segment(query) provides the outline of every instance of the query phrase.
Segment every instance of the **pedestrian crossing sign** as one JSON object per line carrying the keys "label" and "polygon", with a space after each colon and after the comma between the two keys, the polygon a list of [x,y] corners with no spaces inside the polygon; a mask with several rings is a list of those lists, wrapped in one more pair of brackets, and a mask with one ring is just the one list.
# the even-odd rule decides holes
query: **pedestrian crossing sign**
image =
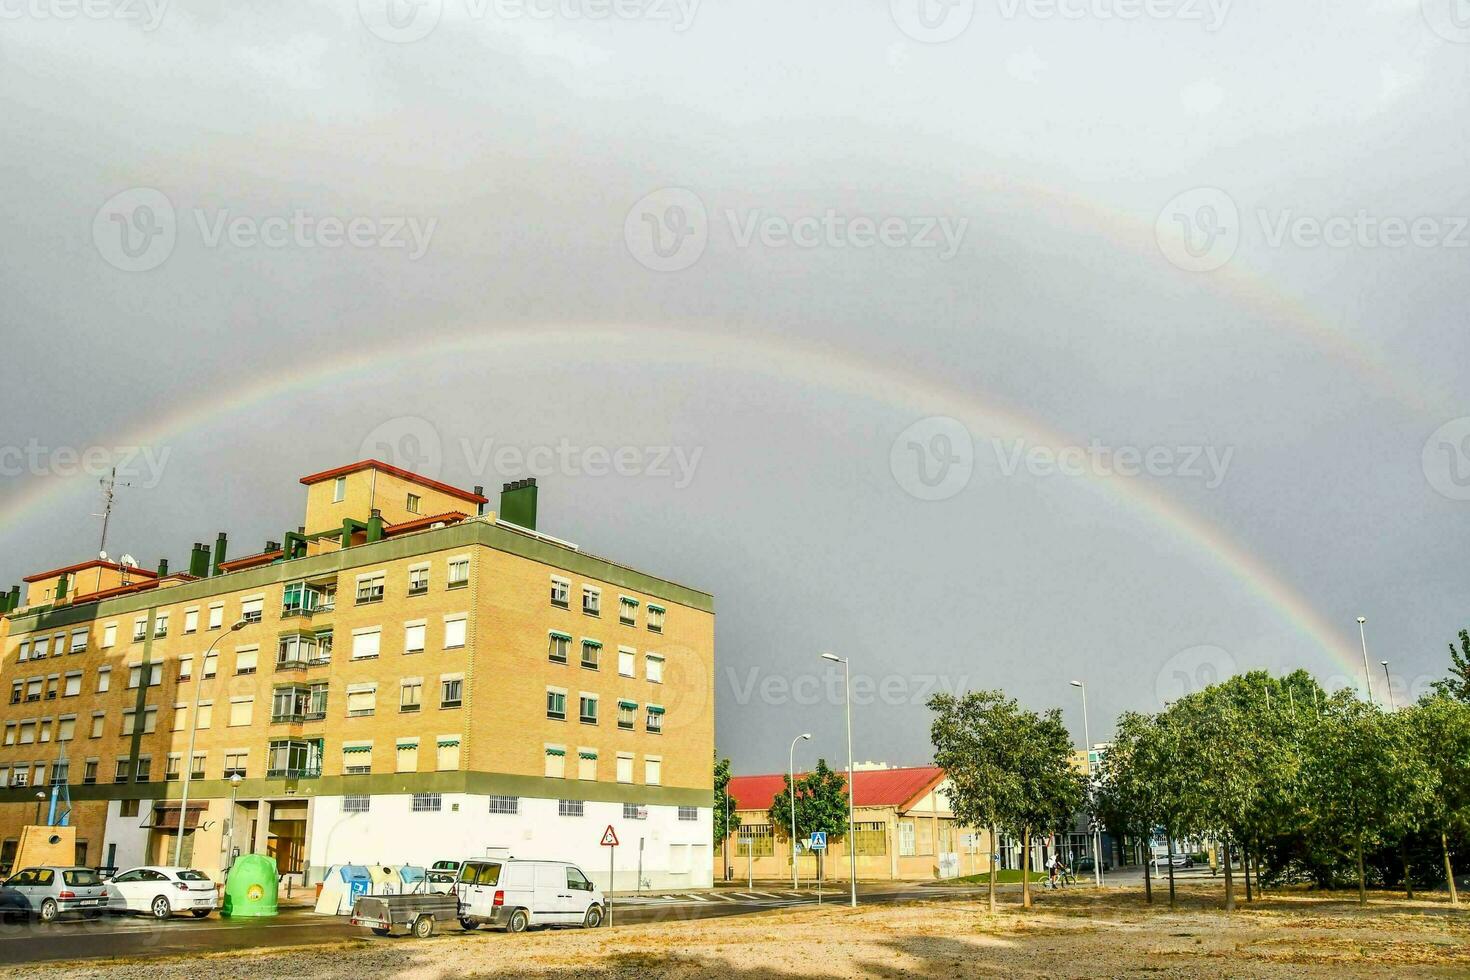
{"label": "pedestrian crossing sign", "polygon": [[816,831],[811,834],[810,843],[810,849],[816,851],[827,849],[827,832]]}

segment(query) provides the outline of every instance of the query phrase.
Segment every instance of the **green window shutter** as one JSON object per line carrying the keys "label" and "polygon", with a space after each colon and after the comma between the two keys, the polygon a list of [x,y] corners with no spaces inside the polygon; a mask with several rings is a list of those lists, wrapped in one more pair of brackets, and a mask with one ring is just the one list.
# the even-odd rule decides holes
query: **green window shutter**
{"label": "green window shutter", "polygon": [[566,755],[565,750],[561,749],[547,748],[545,751],[546,755],[556,757],[562,757]]}
{"label": "green window shutter", "polygon": [[618,703],[620,707],[631,708],[637,709],[637,701],[623,699],[619,699]]}
{"label": "green window shutter", "polygon": [[661,715],[666,711],[662,706],[650,705],[647,708],[648,713],[653,714]]}

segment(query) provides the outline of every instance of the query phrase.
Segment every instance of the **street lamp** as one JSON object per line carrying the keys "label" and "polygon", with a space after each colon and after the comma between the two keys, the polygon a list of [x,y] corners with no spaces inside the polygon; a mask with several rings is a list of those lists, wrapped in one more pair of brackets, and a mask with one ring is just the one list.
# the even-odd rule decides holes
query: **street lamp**
{"label": "street lamp", "polygon": [[823,659],[843,665],[844,671],[844,700],[847,732],[849,817],[848,823],[847,846],[850,862],[850,907],[857,907],[856,883],[855,824],[855,809],[850,688],[850,665],[848,659],[828,653],[821,655]]}
{"label": "street lamp", "polygon": [[793,739],[790,747],[789,758],[789,787],[791,818],[791,846],[793,881],[793,890],[799,889],[797,875],[796,810],[795,806],[796,788],[794,773],[794,749],[797,742],[811,739],[811,733],[804,733]]}
{"label": "street lamp", "polygon": [[42,805],[46,798],[45,791],[38,791],[35,795],[35,799],[37,800],[35,818],[33,823],[38,826],[40,822],[40,814]]}
{"label": "street lamp", "polygon": [[226,868],[232,867],[233,862],[236,818],[236,798],[238,787],[242,781],[241,775],[237,772],[232,774],[230,778],[231,794],[231,802],[229,814],[229,833]]}
{"label": "street lamp", "polygon": [[[1086,773],[1091,784],[1092,771],[1089,727],[1085,683],[1079,680],[1073,680],[1069,684],[1081,690],[1084,727],[1084,752]],[[1094,863],[1095,883],[1100,887],[1102,883],[1100,828],[1095,826],[1093,831],[1094,841]]]}
{"label": "street lamp", "polygon": [[1363,661],[1367,688],[1367,700],[1371,705],[1374,701],[1371,676],[1366,645],[1365,628],[1366,618],[1358,615],[1357,622],[1360,628],[1360,639],[1362,646]]}
{"label": "street lamp", "polygon": [[1386,697],[1390,711],[1396,710],[1394,703],[1391,685],[1391,678],[1389,672],[1389,660],[1380,661],[1385,673],[1385,683]]}
{"label": "street lamp", "polygon": [[[209,646],[201,659],[198,675],[195,679],[195,693],[187,754],[185,760],[173,862],[175,867],[181,866],[181,858],[190,785],[193,767],[192,762],[197,731],[197,717],[204,679],[204,666],[217,643],[228,633],[221,633]],[[231,625],[228,632],[232,633],[241,630],[249,623],[243,618]],[[232,823],[232,838],[234,813],[232,805],[231,817]]]}

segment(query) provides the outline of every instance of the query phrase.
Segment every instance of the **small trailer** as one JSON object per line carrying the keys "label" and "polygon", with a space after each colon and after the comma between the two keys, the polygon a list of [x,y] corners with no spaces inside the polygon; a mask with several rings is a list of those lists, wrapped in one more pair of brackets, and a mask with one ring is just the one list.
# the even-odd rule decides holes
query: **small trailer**
{"label": "small trailer", "polygon": [[450,893],[416,893],[412,894],[366,895],[359,898],[353,907],[350,920],[352,924],[370,928],[377,936],[408,933],[420,938],[427,938],[433,934],[436,922],[453,922],[459,919],[459,904],[457,895]]}

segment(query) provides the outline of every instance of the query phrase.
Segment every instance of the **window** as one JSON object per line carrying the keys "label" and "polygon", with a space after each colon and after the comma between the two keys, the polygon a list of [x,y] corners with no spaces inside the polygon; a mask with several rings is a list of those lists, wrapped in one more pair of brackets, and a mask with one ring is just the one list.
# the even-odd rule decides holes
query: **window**
{"label": "window", "polygon": [[898,848],[900,856],[914,856],[916,852],[915,827],[913,820],[901,820],[898,824]]}
{"label": "window", "polygon": [[761,857],[774,857],[774,839],[771,826],[767,825],[743,825],[738,829],[737,847],[736,852],[738,856]]}
{"label": "window", "polygon": [[404,624],[404,654],[412,654],[421,652],[425,649],[426,631],[426,623],[422,621],[415,621]]}
{"label": "window", "polygon": [[98,675],[96,693],[106,693],[110,688],[110,683],[111,667],[101,667],[98,671]]}
{"label": "window", "polygon": [[617,723],[620,730],[632,730],[636,727],[637,702],[619,699],[618,706]]}
{"label": "window", "polygon": [[664,709],[662,706],[654,705],[647,705],[646,732],[658,734],[662,732]]}
{"label": "window", "polygon": [[650,603],[647,608],[646,623],[649,631],[662,634],[666,612],[664,607]]}
{"label": "window", "polygon": [[411,811],[416,813],[423,812],[440,812],[442,805],[442,798],[440,793],[414,793],[412,799]]}
{"label": "window", "polygon": [[352,659],[357,660],[377,657],[379,653],[381,629],[377,627],[359,629],[353,631],[353,642]]}
{"label": "window", "polygon": [[109,623],[104,626],[101,646],[104,648],[111,648],[116,644],[117,628],[117,623]]}
{"label": "window", "polygon": [[517,815],[519,811],[519,796],[510,796],[490,795],[488,799],[488,812],[492,814]]}
{"label": "window", "polygon": [[596,776],[598,754],[594,749],[581,748],[578,753],[578,779],[595,782]]}
{"label": "window", "polygon": [[35,678],[27,680],[25,701],[29,702],[33,702],[41,700],[44,678]]}
{"label": "window", "polygon": [[853,839],[854,853],[858,856],[882,856],[886,854],[886,830],[883,822],[858,822],[853,825]]}
{"label": "window", "polygon": [[342,812],[347,813],[369,813],[371,796],[358,794],[359,795],[347,795],[343,797]]}
{"label": "window", "polygon": [[566,692],[558,689],[548,688],[546,702],[547,706],[546,711],[548,717],[554,719],[565,719],[566,713]]}
{"label": "window", "polygon": [[460,742],[459,738],[440,737],[437,742],[436,765],[437,771],[451,771],[458,770],[460,765]]}
{"label": "window", "polygon": [[636,626],[636,616],[639,602],[631,597],[621,596],[619,602],[619,620],[622,625]]}
{"label": "window", "polygon": [[[49,637],[40,637],[35,640],[33,645],[32,660],[44,659],[47,655],[49,649],[50,641]],[[142,617],[141,621],[146,633],[146,617]],[[140,635],[134,638],[138,639],[144,638]]]}
{"label": "window", "polygon": [[269,742],[267,758],[267,778],[315,778],[321,775],[322,739],[276,739]]}
{"label": "window", "polygon": [[99,760],[91,759],[85,761],[83,775],[83,784],[90,785],[97,783]]}
{"label": "window", "polygon": [[191,775],[191,779],[203,779],[205,774],[205,769],[206,753],[202,752],[196,752],[192,758]]}
{"label": "window", "polygon": [[218,652],[209,651],[207,652],[202,665],[202,678],[207,680],[215,677],[217,673],[218,657]]}
{"label": "window", "polygon": [[196,608],[185,610],[184,617],[184,625],[183,630],[185,634],[190,634],[198,632],[199,610]]}
{"label": "window", "polygon": [[660,785],[661,779],[661,758],[649,756],[645,758],[645,784],[652,786]]}
{"label": "window", "polygon": [[87,646],[88,632],[84,629],[74,630],[71,634],[69,652],[74,654],[85,650]]}
{"label": "window", "polygon": [[444,623],[444,649],[454,649],[464,647],[466,642],[466,618],[462,613],[451,618],[447,616]]}
{"label": "window", "polygon": [[590,586],[583,586],[582,609],[585,615],[600,616],[600,600],[601,596],[600,589]]}
{"label": "window", "polygon": [[581,666],[586,669],[595,670],[599,669],[600,663],[600,655],[602,644],[597,641],[584,638],[582,642],[581,655]]}
{"label": "window", "polygon": [[633,783],[633,764],[634,760],[632,754],[619,752],[616,763],[616,779],[618,783],[629,784]]}
{"label": "window", "polygon": [[155,638],[159,638],[166,637],[168,633],[169,619],[169,614],[165,612],[156,615],[154,626],[154,634]]}
{"label": "window", "polygon": [[375,714],[376,698],[376,684],[368,683],[350,685],[347,690],[347,717],[358,717],[369,716]]}
{"label": "window", "polygon": [[305,686],[294,685],[275,688],[273,692],[271,718],[271,722],[300,721],[304,720],[310,707],[311,697],[311,689]]}
{"label": "window", "polygon": [[58,720],[56,735],[56,741],[61,742],[73,740],[75,731],[76,720],[75,716],[64,716]]}
{"label": "window", "polygon": [[635,651],[629,648],[620,648],[618,656],[618,665],[619,675],[625,677],[636,677]]}
{"label": "window", "polygon": [[207,628],[213,630],[222,628],[223,612],[223,604],[212,604],[209,609]]}
{"label": "window", "polygon": [[409,514],[418,514],[421,512],[421,498],[419,494],[408,493],[406,499],[406,508]]}
{"label": "window", "polygon": [[400,713],[418,712],[421,708],[422,694],[422,678],[403,678],[400,683]]}
{"label": "window", "polygon": [[417,740],[400,740],[396,746],[396,771],[400,773],[411,773],[417,771],[417,764],[418,744]]}
{"label": "window", "polygon": [[357,576],[356,585],[355,601],[358,605],[378,602],[383,599],[385,584],[385,574],[380,572]]}
{"label": "window", "polygon": [[187,726],[188,712],[188,708],[187,704],[180,703],[175,705],[171,730],[177,732],[185,730]]}
{"label": "window", "polygon": [[646,820],[648,815],[647,807],[626,802],[622,804],[622,815],[624,820]]}
{"label": "window", "polygon": [[146,756],[140,756],[137,760],[134,778],[134,783],[144,783],[149,781],[151,777],[151,758]]}
{"label": "window", "polygon": [[256,672],[258,664],[258,647],[249,647],[247,648],[237,648],[235,656],[235,675],[250,675]]}
{"label": "window", "polygon": [[263,611],[264,597],[253,597],[242,600],[241,609],[241,619],[248,623],[260,623],[263,618]]}
{"label": "window", "polygon": [[649,682],[658,683],[662,683],[663,679],[663,674],[664,658],[658,655],[648,654],[645,658],[645,677]]}
{"label": "window", "polygon": [[240,775],[243,779],[247,774],[247,768],[248,750],[231,750],[224,753],[224,764],[223,777],[227,779],[235,775]]}
{"label": "window", "polygon": [[545,766],[544,775],[549,778],[565,778],[565,748],[558,746],[546,746],[545,751]]}
{"label": "window", "polygon": [[[132,638],[135,642],[141,641],[146,637],[147,627],[147,617],[143,616],[135,618]],[[38,640],[36,645],[39,650],[44,642],[43,640]]]}
{"label": "window", "polygon": [[311,615],[321,606],[323,594],[322,589],[309,586],[304,582],[292,582],[283,587],[282,616],[303,615]]}
{"label": "window", "polygon": [[345,501],[346,489],[346,476],[339,476],[335,478],[333,488],[333,503],[339,503]]}
{"label": "window", "polygon": [[54,700],[57,696],[60,678],[59,675],[50,675],[45,686],[45,700]]}
{"label": "window", "polygon": [[89,738],[102,738],[103,732],[105,715],[101,713],[97,713],[92,716],[89,734]]}
{"label": "window", "polygon": [[580,800],[572,800],[562,799],[558,801],[558,812],[560,816],[569,817],[580,817],[584,816],[585,806],[584,802]]}
{"label": "window", "polygon": [[77,671],[69,673],[65,676],[65,681],[63,689],[63,697],[69,697],[79,696],[81,690],[82,672]]}
{"label": "window", "polygon": [[[130,736],[134,734],[136,730],[136,711],[132,710],[127,710],[122,713],[122,725],[121,734],[124,736]],[[22,742],[26,742],[26,731],[27,723],[23,723],[21,728]]]}
{"label": "window", "polygon": [[552,576],[550,582],[550,600],[552,605],[567,609],[569,602],[570,582],[563,578]]}
{"label": "window", "polygon": [[233,727],[249,726],[252,722],[254,696],[231,697],[228,726]]}
{"label": "window", "polygon": [[564,663],[568,661],[570,643],[571,639],[570,635],[556,632],[549,633],[548,658],[551,662]]}
{"label": "window", "polygon": [[585,724],[597,724],[598,718],[598,697],[592,694],[582,693],[579,698],[579,720]]}
{"label": "window", "polygon": [[7,722],[5,728],[4,745],[8,746],[16,744],[16,739],[17,725],[13,722]]}
{"label": "window", "polygon": [[177,681],[181,683],[188,681],[192,678],[192,657],[180,657],[177,670]]}
{"label": "window", "polygon": [[343,769],[345,775],[362,775],[371,774],[372,743],[352,743],[343,746]]}
{"label": "window", "polygon": [[114,780],[115,783],[125,783],[129,782],[131,773],[130,760],[125,757],[117,759]]}
{"label": "window", "polygon": [[426,593],[429,587],[429,565],[421,565],[413,567],[408,570],[408,595],[418,595]]}
{"label": "window", "polygon": [[200,730],[207,730],[211,727],[212,719],[212,701],[202,701],[197,704],[195,727]]}
{"label": "window", "polygon": [[182,755],[179,753],[171,753],[166,756],[165,775],[165,781],[175,781],[179,779],[182,760]]}
{"label": "window", "polygon": [[681,822],[692,822],[697,821],[698,817],[697,807],[680,805],[677,809],[677,820]]}
{"label": "window", "polygon": [[450,589],[465,587],[468,583],[470,562],[468,557],[457,557],[449,560],[447,564],[447,580],[446,587]]}
{"label": "window", "polygon": [[278,641],[276,664],[277,670],[303,668],[314,659],[316,644],[315,636],[311,634],[292,633],[280,637]]}
{"label": "window", "polygon": [[440,705],[441,709],[449,709],[461,707],[462,701],[462,692],[463,680],[462,676],[446,676],[441,678],[441,693]]}

